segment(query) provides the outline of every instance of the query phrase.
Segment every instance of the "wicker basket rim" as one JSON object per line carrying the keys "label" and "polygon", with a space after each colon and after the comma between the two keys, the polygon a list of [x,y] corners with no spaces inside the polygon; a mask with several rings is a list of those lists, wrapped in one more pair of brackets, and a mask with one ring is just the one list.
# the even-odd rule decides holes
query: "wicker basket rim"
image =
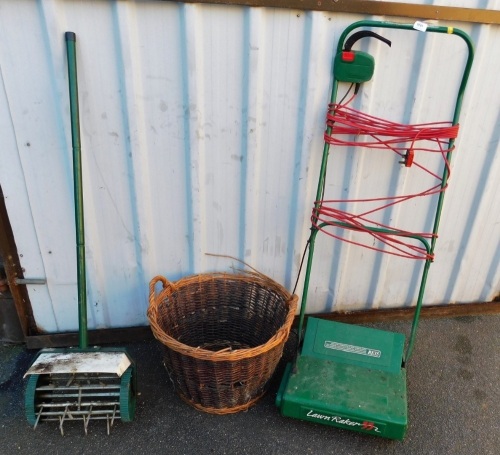
{"label": "wicker basket rim", "polygon": [[[297,307],[298,296],[290,294],[283,286],[265,275],[257,272],[242,271],[238,273],[217,272],[213,273],[198,274],[184,277],[174,283],[170,282],[164,277],[159,275],[153,278],[150,282],[149,307],[147,314],[155,338],[176,352],[201,360],[215,361],[219,362],[228,361],[235,361],[255,357],[265,353],[284,342],[288,337]],[[256,283],[264,287],[268,287],[272,289],[283,297],[288,308],[287,316],[284,323],[266,343],[255,347],[230,351],[224,350],[216,352],[201,348],[189,346],[166,334],[158,323],[158,307],[164,298],[184,287],[202,282],[220,279]],[[157,295],[155,289],[157,282],[162,282],[163,288]]]}

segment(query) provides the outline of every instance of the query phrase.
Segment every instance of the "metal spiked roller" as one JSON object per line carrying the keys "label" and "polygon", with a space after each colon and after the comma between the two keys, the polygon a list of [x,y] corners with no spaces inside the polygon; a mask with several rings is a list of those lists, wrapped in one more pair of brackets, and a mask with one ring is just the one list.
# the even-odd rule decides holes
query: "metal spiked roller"
{"label": "metal spiked roller", "polygon": [[72,32],[66,32],[65,36],[67,51],[72,137],[77,263],[79,342],[78,348],[45,349],[40,352],[24,377],[28,379],[25,394],[25,411],[28,422],[35,427],[42,421],[59,421],[59,429],[64,435],[64,423],[71,421],[82,421],[86,434],[90,420],[106,420],[108,435],[116,419],[129,422],[134,419],[136,403],[136,368],[134,362],[124,348],[111,348],[88,347],[86,285],[84,226],[83,195],[76,56],[76,35]]}

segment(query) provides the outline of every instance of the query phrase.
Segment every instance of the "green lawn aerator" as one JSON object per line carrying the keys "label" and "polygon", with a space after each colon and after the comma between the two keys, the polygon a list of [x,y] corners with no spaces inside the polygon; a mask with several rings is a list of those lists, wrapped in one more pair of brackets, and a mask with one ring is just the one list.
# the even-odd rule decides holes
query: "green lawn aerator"
{"label": "green lawn aerator", "polygon": [[25,409],[28,422],[35,427],[42,421],[57,421],[62,435],[64,422],[77,420],[82,421],[86,434],[90,420],[106,420],[108,435],[115,420],[132,421],[135,413],[136,395],[136,370],[134,361],[123,348],[88,347],[84,222],[82,175],[76,55],[76,35],[68,31],[65,35],[67,50],[73,157],[73,167],[76,235],[79,330],[79,348],[52,349],[48,348],[41,351],[25,375],[28,379],[25,395]]}

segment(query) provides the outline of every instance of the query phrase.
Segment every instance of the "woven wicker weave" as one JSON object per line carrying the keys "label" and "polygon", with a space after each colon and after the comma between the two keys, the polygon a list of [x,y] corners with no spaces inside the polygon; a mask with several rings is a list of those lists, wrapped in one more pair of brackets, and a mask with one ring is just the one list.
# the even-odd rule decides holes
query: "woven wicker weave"
{"label": "woven wicker weave", "polygon": [[[191,276],[172,283],[159,275],[150,281],[150,290],[148,316],[154,336],[165,346],[164,362],[179,396],[198,410],[219,414],[233,413],[247,409],[262,396],[282,354],[294,318],[298,298],[273,280],[259,273],[247,272],[239,274],[216,273]],[[156,295],[154,288],[158,282],[162,282],[163,289]]]}

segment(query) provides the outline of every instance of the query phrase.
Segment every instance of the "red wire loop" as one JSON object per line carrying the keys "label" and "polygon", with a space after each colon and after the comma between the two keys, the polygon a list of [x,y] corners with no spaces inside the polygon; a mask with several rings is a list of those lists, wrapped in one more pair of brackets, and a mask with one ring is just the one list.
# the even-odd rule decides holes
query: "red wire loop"
{"label": "red wire loop", "polygon": [[[447,155],[454,149],[453,141],[458,135],[459,125],[454,125],[450,122],[438,122],[408,125],[381,119],[361,112],[347,106],[352,101],[353,97],[344,104],[329,104],[326,122],[325,142],[331,145],[346,146],[359,146],[372,149],[389,150],[404,158],[406,167],[413,165],[437,179],[437,184],[423,191],[408,195],[363,199],[323,200],[316,201],[311,218],[313,226],[333,237],[347,242],[381,252],[411,259],[434,259],[425,247],[410,243],[409,239],[416,236],[426,239],[434,237],[433,233],[418,233],[397,229],[372,220],[367,216],[374,213],[417,197],[430,196],[444,191],[448,185],[442,178],[415,160],[415,152],[440,153],[447,171],[447,180],[451,171]],[[386,249],[350,240],[326,230],[330,225],[350,230],[367,233],[390,248]],[[364,203],[381,204],[361,213],[353,214],[334,206],[342,203]],[[373,228],[388,229],[392,232],[376,232]]]}

